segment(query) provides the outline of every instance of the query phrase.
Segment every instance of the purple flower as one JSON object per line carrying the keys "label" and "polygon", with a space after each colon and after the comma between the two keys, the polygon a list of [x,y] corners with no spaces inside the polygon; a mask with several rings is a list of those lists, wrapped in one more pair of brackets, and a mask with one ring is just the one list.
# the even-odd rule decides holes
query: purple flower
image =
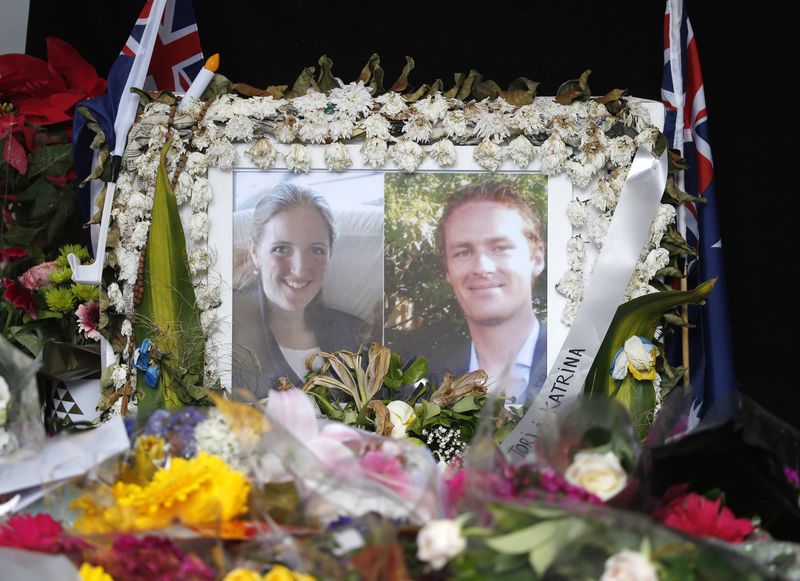
{"label": "purple flower", "polygon": [[151,415],[144,430],[144,434],[158,436],[165,440],[169,450],[172,454],[188,458],[192,457],[197,453],[194,435],[195,426],[205,419],[205,415],[195,407],[186,407],[172,413],[163,409],[157,410]]}
{"label": "purple flower", "polygon": [[784,466],[784,475],[789,483],[795,488],[800,489],[800,476],[797,470],[792,469],[787,466]]}

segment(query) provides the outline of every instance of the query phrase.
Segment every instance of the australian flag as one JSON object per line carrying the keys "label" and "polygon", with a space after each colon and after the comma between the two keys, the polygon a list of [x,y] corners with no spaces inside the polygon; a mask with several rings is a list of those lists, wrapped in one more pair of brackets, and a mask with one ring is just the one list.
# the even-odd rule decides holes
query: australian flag
{"label": "australian flag", "polygon": [[691,25],[681,0],[666,0],[665,28],[664,73],[662,87],[662,99],[666,109],[665,127],[664,132],[671,147],[681,151],[689,167],[684,173],[683,189],[691,195],[706,198],[707,203],[687,204],[679,215],[679,225],[689,244],[697,249],[698,257],[690,266],[689,286],[716,277],[717,282],[706,306],[690,308],[690,322],[696,326],[690,330],[690,370],[695,407],[703,415],[714,402],[736,389],[721,239],[714,182],[714,169],[709,138],[708,118],[697,46]]}
{"label": "australian flag", "polygon": [[[92,114],[105,134],[107,143],[113,152],[116,144],[115,121],[121,102],[131,94],[125,92],[129,77],[135,72],[134,65],[137,54],[150,62],[142,81],[138,80],[132,85],[147,90],[185,91],[204,64],[204,60],[194,13],[191,0],[151,0],[147,0],[137,20],[129,37],[109,73],[107,94],[79,104],[77,107],[86,107]],[[92,153],[89,146],[94,136],[86,127],[87,121],[82,115],[76,114],[74,119],[73,136],[73,147],[78,175],[82,179],[90,172]],[[154,5],[164,6],[153,48],[141,44],[149,21],[156,16]],[[88,217],[88,198],[83,209]]]}

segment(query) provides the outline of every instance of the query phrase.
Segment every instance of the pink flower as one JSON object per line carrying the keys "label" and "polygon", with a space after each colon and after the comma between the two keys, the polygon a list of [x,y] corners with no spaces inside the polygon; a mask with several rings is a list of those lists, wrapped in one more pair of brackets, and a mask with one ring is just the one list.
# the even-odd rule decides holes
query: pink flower
{"label": "pink flower", "polygon": [[98,328],[99,320],[100,316],[99,305],[96,301],[91,300],[86,303],[79,305],[76,312],[76,317],[78,321],[79,330],[84,333],[86,338],[98,341],[102,338]]}
{"label": "pink flower", "polygon": [[37,319],[37,306],[32,292],[19,284],[15,280],[8,278],[2,278],[2,284],[4,288],[3,299],[7,301],[16,307],[23,308],[32,319]]}
{"label": "pink flower", "polygon": [[380,483],[387,488],[400,495],[407,493],[407,488],[409,484],[409,478],[398,458],[383,453],[379,451],[369,451],[359,459],[359,465],[367,476]]}
{"label": "pink flower", "polygon": [[91,560],[94,564],[99,565],[115,579],[124,579],[134,581],[211,581],[214,577],[214,571],[194,555],[186,555],[169,539],[165,537],[148,536],[137,538],[131,535],[123,535],[115,540],[110,550],[102,550]]}
{"label": "pink flower", "polygon": [[50,276],[58,267],[54,261],[50,261],[33,266],[20,276],[18,281],[29,290],[36,290],[43,286],[50,284]]}
{"label": "pink flower", "polygon": [[0,526],[0,547],[7,547],[47,553],[73,552],[78,553],[87,547],[86,543],[79,538],[63,535],[62,525],[48,514],[25,514],[12,517]]}

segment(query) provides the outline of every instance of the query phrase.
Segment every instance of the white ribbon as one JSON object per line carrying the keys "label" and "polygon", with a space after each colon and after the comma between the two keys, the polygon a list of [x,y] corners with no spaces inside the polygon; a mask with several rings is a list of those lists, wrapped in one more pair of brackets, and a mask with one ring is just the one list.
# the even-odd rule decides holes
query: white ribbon
{"label": "white ribbon", "polygon": [[593,273],[585,288],[584,299],[576,315],[575,321],[544,383],[527,413],[501,445],[508,460],[519,461],[533,453],[534,442],[542,432],[543,426],[565,412],[582,393],[584,382],[627,287],[660,204],[667,178],[667,149],[658,159],[645,149],[639,148],[635,156]]}

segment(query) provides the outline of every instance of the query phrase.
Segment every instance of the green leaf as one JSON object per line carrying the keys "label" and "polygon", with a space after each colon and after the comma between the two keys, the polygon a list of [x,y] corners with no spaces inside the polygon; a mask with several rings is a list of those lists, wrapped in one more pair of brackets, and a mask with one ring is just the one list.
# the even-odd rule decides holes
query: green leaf
{"label": "green leaf", "polygon": [[683,317],[670,313],[666,313],[662,316],[664,320],[667,324],[679,327],[693,328],[695,326],[686,321]]}
{"label": "green leaf", "polygon": [[142,302],[136,310],[136,323],[135,334],[138,343],[149,337],[159,352],[166,354],[160,377],[155,389],[146,386],[140,371],[139,386],[139,413],[141,418],[145,418],[158,408],[178,408],[191,396],[196,398],[198,393],[193,380],[203,376],[204,341],[186,254],[186,241],[175,197],[170,185],[165,158],[171,144],[169,141],[162,150],[156,182],[151,219],[151,224],[144,264],[144,294]]}
{"label": "green leaf", "polygon": [[66,173],[73,166],[72,151],[72,147],[70,143],[51,145],[41,147],[33,154],[29,171],[29,177],[33,177],[41,174],[53,176],[60,176]]}
{"label": "green leaf", "polygon": [[669,225],[661,241],[661,246],[669,251],[671,256],[678,255],[695,255],[697,254],[696,250],[688,245],[683,237],[673,225]]}
{"label": "green leaf", "polygon": [[543,521],[516,531],[487,539],[486,544],[492,549],[502,554],[514,554],[527,553],[539,546],[544,544],[552,537],[559,535],[561,529],[574,519],[567,517]]}
{"label": "green leaf", "polygon": [[286,94],[286,98],[290,99],[295,97],[304,96],[310,88],[319,89],[313,77],[315,71],[315,67],[306,67],[300,74],[296,80],[291,90]]}
{"label": "green leaf", "polygon": [[218,73],[215,73],[212,79],[202,96],[202,99],[208,101],[213,101],[218,97],[225,94],[231,93],[233,84],[227,77]]}
{"label": "green leaf", "polygon": [[707,202],[705,198],[693,196],[679,189],[675,181],[675,176],[669,175],[667,181],[665,188],[665,192],[668,197],[679,205],[688,202]]}
{"label": "green leaf", "polygon": [[479,410],[483,407],[477,403],[474,396],[470,395],[463,398],[457,402],[452,406],[452,411],[459,413],[464,413],[466,412]]}
{"label": "green leaf", "polygon": [[440,415],[441,409],[439,406],[433,403],[428,400],[422,400],[422,412],[425,419],[423,425],[428,425],[432,420],[434,418]]}
{"label": "green leaf", "polygon": [[401,380],[404,385],[411,385],[415,384],[426,376],[429,370],[429,365],[424,357],[418,357],[403,373]]}

